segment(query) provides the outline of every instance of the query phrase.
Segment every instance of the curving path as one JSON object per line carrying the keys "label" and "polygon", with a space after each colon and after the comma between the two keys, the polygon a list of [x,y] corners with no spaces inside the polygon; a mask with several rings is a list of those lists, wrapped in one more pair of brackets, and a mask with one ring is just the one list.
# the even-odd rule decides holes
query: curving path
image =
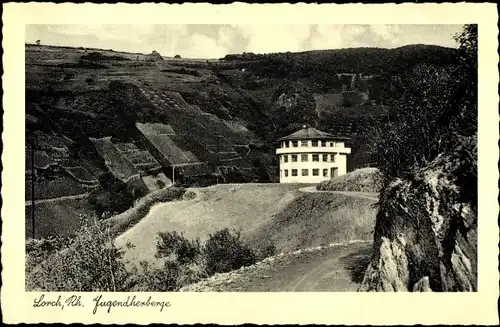
{"label": "curving path", "polygon": [[362,280],[363,275],[371,255],[372,250],[371,243],[360,243],[347,245],[312,253],[308,256],[304,255],[296,258],[292,258],[287,266],[276,270],[264,286],[268,288],[268,291],[281,291],[290,292],[305,291],[309,292],[332,291],[343,292],[352,291],[356,291]]}
{"label": "curving path", "polygon": [[347,196],[362,198],[378,201],[379,197],[379,193],[373,192],[366,192],[344,191],[334,191],[318,190],[317,191],[316,186],[311,186],[307,187],[301,188],[298,190],[305,193],[328,193],[341,194]]}
{"label": "curving path", "polygon": [[261,263],[240,271],[222,277],[218,280],[214,280],[188,286],[184,291],[212,291],[235,292],[356,292],[361,282],[372,253],[372,243],[368,241],[358,241],[350,244],[338,245],[317,250],[288,254],[275,260],[270,264]]}
{"label": "curving path", "polygon": [[[84,193],[82,194],[72,195],[68,196],[64,196],[55,198],[43,199],[39,199],[34,201],[35,205],[37,204],[55,202],[67,200],[76,199],[82,199],[86,198],[89,194],[88,193]],[[31,206],[33,201],[31,200],[27,200],[29,201],[25,201],[25,206]]]}

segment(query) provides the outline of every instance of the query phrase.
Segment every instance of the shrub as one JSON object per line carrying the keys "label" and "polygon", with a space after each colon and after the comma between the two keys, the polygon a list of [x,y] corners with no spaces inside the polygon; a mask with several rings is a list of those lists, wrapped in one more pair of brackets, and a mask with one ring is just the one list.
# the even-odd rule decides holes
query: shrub
{"label": "shrub", "polygon": [[256,261],[260,261],[268,257],[272,256],[276,254],[276,247],[272,241],[268,240],[258,247],[256,251]]}
{"label": "shrub", "polygon": [[71,238],[67,237],[47,237],[49,238],[35,239],[28,239],[25,244],[26,260],[26,271],[27,273],[31,272],[34,268],[44,261],[48,259],[49,257],[69,244]]}
{"label": "shrub", "polygon": [[196,198],[197,196],[196,192],[195,192],[191,190],[190,190],[186,192],[183,197],[186,200],[191,200]]}
{"label": "shrub", "polygon": [[99,217],[102,217],[105,212],[116,213],[120,213],[130,208],[134,202],[134,197],[128,189],[126,184],[113,176],[110,172],[102,174],[99,178],[100,188],[91,193],[88,200],[89,203]]}
{"label": "shrub", "polygon": [[164,233],[162,232],[158,233],[157,249],[156,258],[167,258],[175,254],[175,260],[182,264],[186,264],[194,261],[196,257],[200,254],[200,245],[198,240],[192,241],[187,240],[182,234],[178,234],[176,231]]}
{"label": "shrub", "polygon": [[54,254],[31,270],[26,277],[26,285],[28,290],[55,291],[126,291],[129,287],[130,273],[126,271],[122,258],[123,252],[115,247],[108,233],[101,229],[96,220],[81,216],[82,225],[68,246]]}
{"label": "shrub", "polygon": [[161,180],[157,180],[156,182],[158,187],[161,189],[162,189],[167,185]]}
{"label": "shrub", "polygon": [[134,270],[132,286],[130,291],[144,291],[155,292],[176,291],[181,287],[179,283],[181,273],[181,267],[176,261],[169,261],[165,262],[163,267],[159,268],[151,267],[147,261],[142,261],[140,264],[141,268],[141,272]]}
{"label": "shrub", "polygon": [[237,269],[243,266],[251,265],[256,262],[256,257],[252,250],[243,244],[238,233],[233,236],[227,228],[217,232],[209,237],[202,250],[203,258],[204,256],[206,270],[209,275],[216,273],[226,272]]}

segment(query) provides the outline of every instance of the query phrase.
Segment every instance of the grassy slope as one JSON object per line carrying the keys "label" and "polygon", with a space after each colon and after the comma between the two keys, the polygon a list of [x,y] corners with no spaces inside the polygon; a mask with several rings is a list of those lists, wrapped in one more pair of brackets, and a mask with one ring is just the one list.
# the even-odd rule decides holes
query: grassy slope
{"label": "grassy slope", "polygon": [[372,206],[375,201],[338,194],[320,193],[305,193],[293,201],[283,210],[268,220],[265,224],[247,236],[251,244],[265,244],[266,240],[272,240],[276,247],[278,252],[286,252],[298,249],[357,239],[371,239],[375,222],[376,209]]}
{"label": "grassy slope", "polygon": [[244,239],[254,248],[264,245],[270,240],[274,241],[278,252],[339,241],[362,238],[367,239],[371,236],[375,218],[375,210],[370,205],[373,201],[330,194],[304,194],[297,190],[305,185],[263,184],[234,184],[232,185],[222,185],[196,190],[200,193],[196,199],[166,203],[154,206],[146,217],[116,239],[116,245],[123,246],[128,242],[135,244],[135,248],[127,249],[125,259],[137,263],[141,260],[153,261],[156,250],[156,237],[158,232],[175,231],[182,232],[188,239],[199,238],[202,242],[211,233],[224,228],[240,230]]}
{"label": "grassy slope", "polygon": [[116,239],[116,245],[122,246],[129,242],[135,245],[134,249],[127,250],[126,259],[135,261],[140,260],[152,260],[156,249],[156,237],[158,232],[176,231],[181,232],[189,239],[198,238],[203,240],[216,231],[225,228],[241,230],[243,235],[256,229],[274,214],[284,208],[288,202],[301,195],[298,191],[299,185],[267,184],[234,184],[230,185],[219,185],[203,189],[198,189],[199,195],[193,200],[165,203],[154,206],[146,217]]}

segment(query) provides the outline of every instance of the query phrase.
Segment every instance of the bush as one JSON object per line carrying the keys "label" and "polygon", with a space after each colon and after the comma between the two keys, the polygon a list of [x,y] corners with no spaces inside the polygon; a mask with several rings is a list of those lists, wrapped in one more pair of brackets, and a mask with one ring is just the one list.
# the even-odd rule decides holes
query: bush
{"label": "bush", "polygon": [[130,275],[125,269],[124,263],[121,261],[123,252],[115,247],[108,233],[102,230],[95,220],[81,216],[82,225],[68,246],[52,255],[28,272],[26,278],[26,286],[28,290],[49,291],[125,291],[129,289]]}
{"label": "bush", "polygon": [[157,180],[156,182],[158,187],[161,189],[162,189],[167,185],[161,180]]}
{"label": "bush", "polygon": [[133,284],[130,291],[142,291],[155,292],[176,291],[181,287],[179,283],[181,273],[181,267],[176,261],[167,261],[162,268],[157,268],[151,267],[147,261],[140,262],[141,270],[140,274],[136,269],[132,278]]}
{"label": "bush", "polygon": [[191,200],[196,198],[197,196],[196,192],[195,192],[191,190],[190,190],[186,192],[183,197],[186,200]]}
{"label": "bush", "polygon": [[268,241],[263,244],[257,248],[256,253],[256,261],[260,261],[264,259],[272,256],[276,254],[276,247],[273,243],[273,242],[268,240]]}
{"label": "bush", "polygon": [[[241,242],[239,233],[231,234],[228,229],[220,230],[210,237],[202,248],[198,240],[190,241],[176,232],[159,233],[156,257],[165,260],[162,267],[153,267],[147,262],[141,262],[139,268],[135,267],[131,270],[126,270],[122,249],[116,248],[109,230],[104,230],[97,220],[81,216],[81,227],[72,239],[28,240],[26,247],[27,254],[26,267],[26,289],[32,291],[157,291],[177,291],[183,286],[197,282],[216,273],[226,272],[256,263],[257,258],[263,259],[275,253],[275,246],[271,243],[265,243],[256,254]],[[133,246],[127,243],[127,247]]]}
{"label": "bush", "polygon": [[123,212],[131,207],[134,202],[134,197],[128,189],[126,184],[113,176],[110,172],[102,174],[99,178],[100,188],[91,193],[88,200],[89,203],[96,213],[98,217],[102,217],[105,212],[108,212],[112,214]]}
{"label": "bush", "polygon": [[68,246],[70,242],[70,237],[47,237],[49,238],[35,239],[28,239],[25,244],[26,260],[26,272],[28,273],[32,271],[34,267],[46,260],[52,255],[66,246]]}
{"label": "bush", "polygon": [[237,269],[243,266],[248,266],[254,264],[256,261],[256,257],[252,250],[243,244],[238,233],[233,236],[227,228],[217,232],[209,237],[204,246],[202,252],[205,262],[206,270],[209,275],[216,273],[226,272]]}
{"label": "bush", "polygon": [[198,240],[192,241],[187,240],[183,235],[178,233],[174,231],[165,233],[162,232],[158,233],[157,249],[156,258],[167,258],[173,255],[175,256],[175,260],[181,264],[185,264],[193,262],[200,253],[200,245]]}

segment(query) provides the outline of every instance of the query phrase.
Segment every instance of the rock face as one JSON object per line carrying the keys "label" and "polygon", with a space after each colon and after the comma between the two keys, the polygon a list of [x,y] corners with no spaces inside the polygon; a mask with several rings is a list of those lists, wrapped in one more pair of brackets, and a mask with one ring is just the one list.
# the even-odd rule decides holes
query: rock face
{"label": "rock face", "polygon": [[463,140],[453,153],[440,155],[425,168],[420,170],[407,179],[397,179],[388,186],[381,195],[374,237],[374,253],[358,291],[475,291],[477,287],[477,177],[476,136]]}

